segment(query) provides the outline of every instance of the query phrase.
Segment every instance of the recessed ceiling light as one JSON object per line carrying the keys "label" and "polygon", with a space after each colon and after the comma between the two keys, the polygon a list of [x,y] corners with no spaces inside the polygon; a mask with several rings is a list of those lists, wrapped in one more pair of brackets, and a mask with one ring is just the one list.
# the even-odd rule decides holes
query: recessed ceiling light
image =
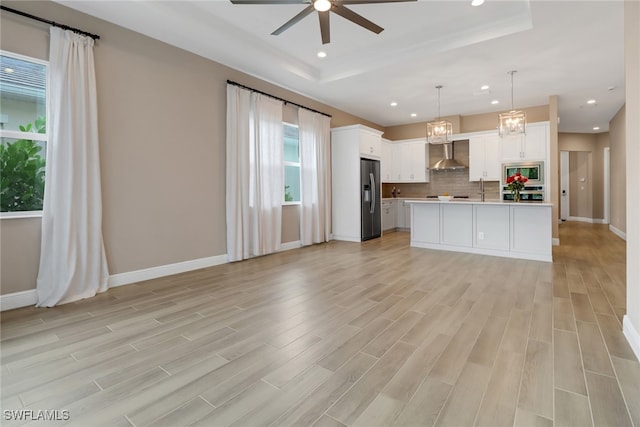
{"label": "recessed ceiling light", "polygon": [[391,107],[395,107],[399,104],[398,103],[394,101],[395,102],[391,102],[390,105]]}
{"label": "recessed ceiling light", "polygon": [[417,117],[417,113],[411,113],[411,117]]}
{"label": "recessed ceiling light", "polygon": [[317,54],[318,57],[321,58],[325,58],[327,55],[327,53],[323,51],[319,51]]}
{"label": "recessed ceiling light", "polygon": [[497,100],[492,100],[491,103],[493,105],[495,105],[499,103],[499,101]]}
{"label": "recessed ceiling light", "polygon": [[596,102],[596,100],[594,99],[589,99],[587,102],[587,104],[595,104]]}
{"label": "recessed ceiling light", "polygon": [[488,85],[484,85],[479,89],[484,90],[488,90],[489,88],[489,86]]}
{"label": "recessed ceiling light", "polygon": [[472,0],[471,5],[474,6],[479,6],[483,4],[484,4],[485,0]]}
{"label": "recessed ceiling light", "polygon": [[593,127],[593,130],[598,131],[596,130],[600,130],[600,127],[596,126],[597,127]]}
{"label": "recessed ceiling light", "polygon": [[4,69],[5,72],[10,74],[11,73],[15,72],[14,71],[14,69],[8,67]]}

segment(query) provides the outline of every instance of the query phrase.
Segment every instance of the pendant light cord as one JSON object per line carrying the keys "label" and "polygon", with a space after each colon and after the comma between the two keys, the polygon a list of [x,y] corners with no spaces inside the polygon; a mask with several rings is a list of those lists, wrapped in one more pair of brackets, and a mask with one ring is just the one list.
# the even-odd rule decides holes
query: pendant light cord
{"label": "pendant light cord", "polygon": [[514,109],[514,83],[513,85],[514,73],[518,72],[515,70],[509,72],[509,73],[511,76],[511,111],[515,110]]}

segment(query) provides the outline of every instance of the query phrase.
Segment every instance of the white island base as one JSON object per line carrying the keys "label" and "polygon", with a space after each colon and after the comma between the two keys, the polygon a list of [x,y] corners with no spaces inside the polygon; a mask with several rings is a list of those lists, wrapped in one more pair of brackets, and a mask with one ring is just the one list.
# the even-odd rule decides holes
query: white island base
{"label": "white island base", "polygon": [[411,246],[415,247],[442,250],[472,253],[504,257],[552,262],[552,205],[548,203],[531,203],[456,201],[407,200],[411,205]]}

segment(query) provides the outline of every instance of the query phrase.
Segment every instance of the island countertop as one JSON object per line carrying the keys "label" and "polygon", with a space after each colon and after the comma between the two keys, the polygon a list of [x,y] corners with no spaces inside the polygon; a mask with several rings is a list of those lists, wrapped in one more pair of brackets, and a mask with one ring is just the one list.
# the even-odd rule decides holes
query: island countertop
{"label": "island countertop", "polygon": [[457,198],[447,201],[431,198],[405,198],[402,199],[408,203],[414,203],[416,204],[423,203],[462,204],[471,204],[494,205],[507,205],[530,206],[542,206],[551,207],[552,203],[540,202],[530,202],[520,201],[522,202],[505,201],[497,199],[489,199],[482,201],[479,199],[471,199]]}

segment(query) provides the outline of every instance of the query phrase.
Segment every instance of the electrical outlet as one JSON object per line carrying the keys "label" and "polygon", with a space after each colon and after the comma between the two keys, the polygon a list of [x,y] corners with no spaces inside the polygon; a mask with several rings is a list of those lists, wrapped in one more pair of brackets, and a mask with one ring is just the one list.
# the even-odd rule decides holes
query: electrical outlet
{"label": "electrical outlet", "polygon": [[484,240],[484,232],[479,232],[478,235],[478,240]]}

